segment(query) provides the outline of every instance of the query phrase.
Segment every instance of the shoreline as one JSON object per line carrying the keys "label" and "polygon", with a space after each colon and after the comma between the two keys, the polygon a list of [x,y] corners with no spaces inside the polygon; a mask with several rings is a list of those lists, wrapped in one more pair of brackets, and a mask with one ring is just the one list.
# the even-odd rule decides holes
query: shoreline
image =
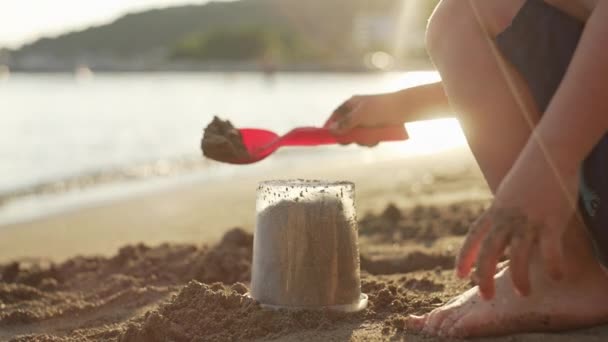
{"label": "shoreline", "polygon": [[[359,161],[359,165],[355,168],[341,160],[325,165],[323,171],[313,165],[300,165],[299,169],[289,165],[261,164],[256,171],[248,175],[231,174],[222,179],[208,181],[195,179],[184,183],[142,193],[59,213],[25,222],[0,226],[0,262],[24,258],[38,257],[58,261],[78,255],[100,254],[109,255],[125,244],[143,242],[149,244],[158,244],[167,242],[186,243],[211,243],[218,240],[226,230],[235,227],[242,227],[250,231],[255,221],[255,188],[261,180],[297,178],[340,180],[347,179],[356,183],[357,213],[378,212],[390,201],[405,207],[427,202],[439,202],[448,203],[456,199],[488,197],[489,193],[469,151],[464,148],[425,156],[411,156],[393,160],[383,160],[367,163]],[[451,175],[440,171],[449,169],[449,164],[453,164]],[[442,160],[441,165],[437,165],[436,160]],[[430,185],[437,189],[431,190]]]}
{"label": "shoreline", "polygon": [[116,66],[75,65],[72,67],[64,66],[53,68],[24,68],[17,65],[6,65],[9,74],[75,73],[78,68],[84,67],[95,73],[162,73],[181,72],[206,73],[210,72],[231,73],[235,72],[244,73],[257,73],[271,75],[285,73],[334,73],[339,74],[358,73],[356,74],[367,73],[404,72],[422,70],[431,70],[435,68],[429,60],[423,59],[419,60],[409,60],[400,66],[389,70],[371,69],[363,65],[289,65],[279,66],[270,72],[265,70],[255,63],[238,63],[234,64],[216,63],[179,63],[171,64],[142,66],[137,68]]}
{"label": "shoreline", "polygon": [[[0,190],[0,227],[10,224],[30,221],[68,211],[72,211],[140,194],[151,193],[164,189],[175,188],[187,183],[221,181],[229,176],[248,177],[276,168],[285,169],[288,164],[302,166],[302,154],[316,162],[330,162],[345,161],[354,158],[361,159],[362,152],[351,148],[337,147],[330,147],[312,152],[290,149],[280,150],[269,160],[244,167],[221,163],[196,156],[186,156],[139,163],[79,173],[69,176],[12,189]],[[379,148],[374,159],[382,158],[386,154],[391,154],[390,150]]]}
{"label": "shoreline", "polygon": [[[47,212],[56,213],[60,207],[63,211],[120,198],[129,197],[130,194],[148,192],[171,187],[177,187],[181,184],[195,181],[208,182],[226,178],[225,174],[242,177],[261,172],[275,167],[284,168],[288,164],[302,164],[302,154],[316,162],[336,161],[335,159],[346,160],[350,157],[361,158],[361,153],[351,146],[347,148],[341,147],[328,147],[310,152],[286,148],[276,152],[270,160],[242,167],[217,162],[198,156],[186,156],[147,161],[83,172],[59,178],[13,188],[0,189],[0,226],[15,223],[45,216]],[[379,147],[376,159],[392,151]],[[29,214],[19,208],[29,203],[31,207]],[[26,213],[20,216],[19,211]]]}
{"label": "shoreline", "polygon": [[210,167],[210,163],[202,160],[200,157],[179,157],[175,158],[139,163],[77,173],[56,179],[52,179],[44,180],[38,183],[28,184],[14,188],[8,188],[0,191],[0,209],[1,211],[2,205],[24,197],[39,195],[47,195],[67,193],[79,190],[83,190],[108,184],[123,183],[149,178],[153,178],[174,177]]}

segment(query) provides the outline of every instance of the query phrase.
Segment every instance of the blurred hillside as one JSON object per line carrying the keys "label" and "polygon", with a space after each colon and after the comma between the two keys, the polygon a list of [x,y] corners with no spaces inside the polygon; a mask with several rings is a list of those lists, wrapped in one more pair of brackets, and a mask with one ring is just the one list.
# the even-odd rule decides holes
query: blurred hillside
{"label": "blurred hillside", "polygon": [[[96,70],[184,70],[203,69],[249,70],[262,68],[292,70],[362,70],[368,67],[407,67],[408,61],[424,61],[423,34],[426,20],[437,1],[431,0],[243,0],[232,2],[213,2],[202,5],[176,7],[129,14],[109,24],[66,34],[55,38],[43,38],[16,51],[0,54],[0,64],[8,64],[11,69],[31,71],[72,70],[82,64]],[[408,1],[417,2],[409,10],[405,5]]]}

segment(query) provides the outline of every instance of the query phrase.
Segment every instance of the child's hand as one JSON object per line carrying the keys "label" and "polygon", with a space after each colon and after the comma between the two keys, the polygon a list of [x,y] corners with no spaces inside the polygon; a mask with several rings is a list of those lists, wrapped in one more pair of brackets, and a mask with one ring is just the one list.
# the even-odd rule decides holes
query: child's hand
{"label": "child's hand", "polygon": [[464,278],[470,273],[472,266],[476,263],[474,277],[478,284],[480,292],[484,298],[491,299],[494,295],[494,278],[497,262],[508,246],[510,249],[510,270],[514,286],[521,295],[530,294],[530,284],[528,271],[530,255],[538,247],[546,270],[556,281],[562,277],[563,263],[562,237],[576,211],[576,206],[578,195],[578,171],[576,167],[562,167],[558,165],[550,165],[539,147],[527,149],[534,152],[522,153],[518,161],[500,185],[491,208],[473,225],[461,250],[457,263],[457,275]]}
{"label": "child's hand", "polygon": [[353,96],[337,108],[326,122],[324,127],[330,128],[334,134],[341,135],[356,127],[377,127],[402,125],[407,122],[445,117],[451,110],[441,82],[436,82],[403,89],[397,92],[373,95]]}
{"label": "child's hand", "polygon": [[358,127],[372,127],[398,125],[403,125],[403,115],[400,115],[400,111],[407,110],[403,108],[399,108],[397,94],[390,93],[388,94],[354,96],[338,107],[332,114],[325,124],[325,127],[330,128],[334,134],[344,134],[353,128]]}

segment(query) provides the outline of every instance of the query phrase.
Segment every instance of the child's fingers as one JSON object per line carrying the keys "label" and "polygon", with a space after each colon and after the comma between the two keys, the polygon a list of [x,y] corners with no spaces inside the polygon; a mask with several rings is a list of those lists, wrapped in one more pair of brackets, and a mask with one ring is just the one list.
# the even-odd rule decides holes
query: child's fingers
{"label": "child's fingers", "polygon": [[512,281],[515,288],[521,296],[527,296],[531,292],[529,274],[529,268],[531,251],[535,241],[536,235],[534,230],[530,229],[532,227],[522,227],[523,229],[516,233],[511,237],[510,248],[510,269]]}
{"label": "child's fingers", "polygon": [[332,124],[336,123],[352,111],[358,101],[359,101],[357,97],[353,96],[353,97],[343,103],[337,108],[333,112],[329,119],[328,119],[324,125],[325,128],[331,128]]}
{"label": "child's fingers", "polygon": [[478,254],[481,242],[489,230],[491,221],[490,218],[489,211],[486,211],[471,227],[463,245],[456,262],[456,272],[458,277],[463,278],[467,277],[469,274]]}
{"label": "child's fingers", "polygon": [[359,142],[358,144],[361,146],[363,146],[371,148],[376,146],[379,145],[380,142],[378,141],[367,141],[363,142]]}
{"label": "child's fingers", "polygon": [[324,128],[329,128],[335,120],[335,114],[332,114],[327,120],[324,124],[323,127]]}
{"label": "child's fingers", "polygon": [[475,272],[475,276],[480,293],[484,299],[488,300],[493,298],[495,293],[494,278],[498,262],[508,244],[511,234],[511,227],[504,224],[499,223],[499,225],[494,226],[486,236],[480,248],[477,260],[477,266]]}
{"label": "child's fingers", "polygon": [[342,113],[335,111],[334,111],[330,117],[327,120],[323,126],[325,128],[330,128],[334,122],[335,123],[343,114]]}
{"label": "child's fingers", "polygon": [[338,120],[331,124],[329,128],[336,134],[344,134],[360,124],[364,116],[362,111],[360,109],[362,105],[358,105],[350,112],[340,117]]}

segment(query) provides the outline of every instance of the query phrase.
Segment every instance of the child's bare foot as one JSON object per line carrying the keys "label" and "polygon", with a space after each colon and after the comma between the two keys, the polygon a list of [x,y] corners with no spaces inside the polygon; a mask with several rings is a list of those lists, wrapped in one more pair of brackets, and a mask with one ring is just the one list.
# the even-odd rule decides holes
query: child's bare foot
{"label": "child's bare foot", "polygon": [[532,262],[531,268],[532,294],[527,297],[522,297],[514,291],[508,267],[496,274],[496,294],[493,300],[487,301],[482,300],[476,287],[469,290],[443,306],[426,315],[419,317],[411,316],[408,325],[409,329],[431,335],[450,337],[467,337],[497,335],[520,332],[541,331],[552,331],[583,327],[608,322],[608,278],[594,260],[585,260],[584,271],[561,281],[555,281],[546,276],[539,262]]}

